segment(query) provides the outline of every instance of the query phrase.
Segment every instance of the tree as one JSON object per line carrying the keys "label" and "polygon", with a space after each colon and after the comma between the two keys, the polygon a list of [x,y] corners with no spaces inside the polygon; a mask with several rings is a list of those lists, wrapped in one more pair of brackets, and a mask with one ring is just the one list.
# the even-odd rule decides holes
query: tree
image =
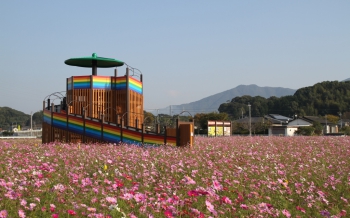
{"label": "tree", "polygon": [[[209,129],[208,128],[207,124],[208,120],[219,121],[225,121],[229,120],[229,117],[227,113],[222,113],[212,112],[210,113],[199,113],[194,116],[195,124],[198,127],[196,128],[200,127],[200,129],[205,130]],[[205,133],[205,131],[201,132],[204,133]]]}
{"label": "tree", "polygon": [[326,116],[327,122],[334,124],[337,124],[339,120],[339,117],[334,115],[328,114]]}
{"label": "tree", "polygon": [[145,111],[144,112],[144,125],[149,126],[153,126],[154,124],[155,117],[152,113]]}
{"label": "tree", "polygon": [[340,131],[344,133],[344,134],[349,136],[350,134],[350,126],[344,126],[343,129],[342,127]]}
{"label": "tree", "polygon": [[[247,106],[248,102],[252,105],[251,111],[253,116],[262,116],[266,114],[279,114],[290,117],[296,114],[300,116],[316,116],[333,115],[337,116],[340,111],[343,115],[350,110],[350,82],[327,81],[316,84],[313,86],[298,89],[293,96],[285,96],[278,98],[274,96],[267,99],[259,96],[252,97],[247,95],[233,98],[230,102],[226,102],[220,105],[219,112],[224,112],[230,115],[230,119],[240,119],[243,109],[245,113],[249,110]],[[350,115],[347,115],[342,117],[344,119]]]}
{"label": "tree", "polygon": [[297,127],[299,128],[294,132],[299,135],[309,136],[313,135],[313,134],[315,130],[315,128],[311,126],[305,126],[301,127]]}
{"label": "tree", "polygon": [[312,126],[314,129],[314,134],[317,135],[321,135],[323,131],[323,127],[320,123],[316,121],[317,122],[314,122]]}

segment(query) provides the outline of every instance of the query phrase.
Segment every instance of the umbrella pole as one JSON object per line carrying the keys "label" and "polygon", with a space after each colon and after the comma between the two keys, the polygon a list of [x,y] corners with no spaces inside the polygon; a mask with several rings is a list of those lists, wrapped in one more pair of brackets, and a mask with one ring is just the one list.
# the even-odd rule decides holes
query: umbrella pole
{"label": "umbrella pole", "polygon": [[97,61],[96,60],[92,60],[92,75],[96,76],[97,74]]}

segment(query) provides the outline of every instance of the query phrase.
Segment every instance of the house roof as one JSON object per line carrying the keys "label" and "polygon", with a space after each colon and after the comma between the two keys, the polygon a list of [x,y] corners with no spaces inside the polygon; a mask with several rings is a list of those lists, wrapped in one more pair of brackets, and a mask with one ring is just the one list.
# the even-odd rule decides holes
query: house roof
{"label": "house roof", "polygon": [[302,119],[309,122],[313,123],[314,122],[318,122],[323,125],[325,125],[327,124],[325,123],[330,124],[332,123],[328,122],[323,118],[316,116],[304,116],[300,119]]}
{"label": "house roof", "polygon": [[289,126],[311,126],[312,124],[312,122],[310,121],[305,120],[301,118],[296,118],[298,119],[295,119],[289,122],[288,125]]}
{"label": "house roof", "polygon": [[292,118],[286,117],[282,115],[274,114],[269,114],[265,116],[265,119],[268,119],[272,124],[276,124],[285,125],[291,120],[292,120]]}
{"label": "house roof", "polygon": [[292,120],[292,118],[277,114],[270,114],[266,115],[272,118],[275,119],[276,119],[280,121],[286,122],[287,121]]}

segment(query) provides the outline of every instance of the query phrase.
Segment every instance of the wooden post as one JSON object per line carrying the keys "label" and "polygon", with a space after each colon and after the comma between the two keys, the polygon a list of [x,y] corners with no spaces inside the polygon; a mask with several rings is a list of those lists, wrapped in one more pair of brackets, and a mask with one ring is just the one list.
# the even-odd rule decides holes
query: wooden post
{"label": "wooden post", "polygon": [[87,112],[83,111],[83,143],[86,143],[86,139],[85,134],[86,129],[85,124],[86,126],[86,120],[85,122],[86,118],[86,113]]}
{"label": "wooden post", "polygon": [[144,143],[144,136],[145,128],[144,123],[141,124],[142,131],[141,135],[142,137],[141,140],[143,145]]}
{"label": "wooden post", "polygon": [[156,125],[156,133],[159,134],[160,134],[160,124],[158,122]]}
{"label": "wooden post", "polygon": [[54,103],[52,103],[51,106],[51,126],[50,124],[51,128],[51,132],[50,130],[51,134],[50,132],[51,137],[49,138],[51,138],[50,142],[54,142],[55,140],[54,132],[53,123],[53,113]]}
{"label": "wooden post", "polygon": [[69,110],[66,110],[66,128],[65,139],[67,140],[65,140],[67,144],[68,140],[68,133],[69,129],[67,128],[69,128],[68,124],[69,120]]}
{"label": "wooden post", "polygon": [[125,119],[121,118],[121,122],[120,133],[121,142],[123,142],[123,132],[124,124],[124,120]]}
{"label": "wooden post", "polygon": [[126,121],[126,126],[129,126],[129,119],[130,113],[129,115],[130,107],[130,96],[129,81],[129,68],[126,68],[126,110],[127,114]]}
{"label": "wooden post", "polygon": [[102,116],[101,123],[101,139],[103,142],[104,138],[104,127],[103,129],[104,125],[104,114],[100,115]]}
{"label": "wooden post", "polygon": [[176,122],[176,146],[179,146],[180,144],[180,136],[179,125],[179,121],[177,117]]}
{"label": "wooden post", "polygon": [[215,137],[217,137],[217,122],[215,120]]}
{"label": "wooden post", "polygon": [[167,142],[167,128],[168,127],[164,126],[164,144],[168,143]]}

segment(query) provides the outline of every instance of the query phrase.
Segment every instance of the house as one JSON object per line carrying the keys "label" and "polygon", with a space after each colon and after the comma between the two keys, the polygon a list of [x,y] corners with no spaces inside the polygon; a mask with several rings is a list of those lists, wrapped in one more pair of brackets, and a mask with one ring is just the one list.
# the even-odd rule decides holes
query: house
{"label": "house", "polygon": [[328,122],[324,118],[316,116],[305,116],[293,119],[294,118],[291,118],[276,114],[270,114],[265,116],[265,118],[270,120],[272,124],[269,129],[269,135],[286,136],[294,136],[299,127],[308,126],[312,126],[314,122],[317,122],[321,124],[324,128],[323,133],[326,134],[334,133],[338,133],[338,126],[334,124]]}
{"label": "house", "polygon": [[284,134],[290,136],[294,135],[294,132],[300,127],[307,126],[311,126],[316,122],[320,123],[323,127],[323,134],[331,134],[338,133],[338,127],[336,124],[330,123],[325,119],[321,117],[315,116],[302,116],[304,117],[297,118],[288,122],[287,127],[285,128],[289,129],[285,131],[289,134]]}
{"label": "house", "polygon": [[346,126],[350,126],[350,119],[342,119],[338,121],[338,126],[341,128]]}
{"label": "house", "polygon": [[293,119],[292,118],[284,116],[277,114],[270,114],[265,116],[265,120],[266,118],[271,124],[268,130],[268,135],[271,136],[293,136],[295,131],[298,127],[293,126],[289,125],[288,127],[289,122]]}
{"label": "house", "polygon": [[313,123],[311,125],[315,122],[319,122],[323,127],[323,134],[334,133],[338,133],[338,128],[337,124],[334,124],[329,122],[324,118],[316,116],[303,116],[302,119],[308,122],[309,122]]}

